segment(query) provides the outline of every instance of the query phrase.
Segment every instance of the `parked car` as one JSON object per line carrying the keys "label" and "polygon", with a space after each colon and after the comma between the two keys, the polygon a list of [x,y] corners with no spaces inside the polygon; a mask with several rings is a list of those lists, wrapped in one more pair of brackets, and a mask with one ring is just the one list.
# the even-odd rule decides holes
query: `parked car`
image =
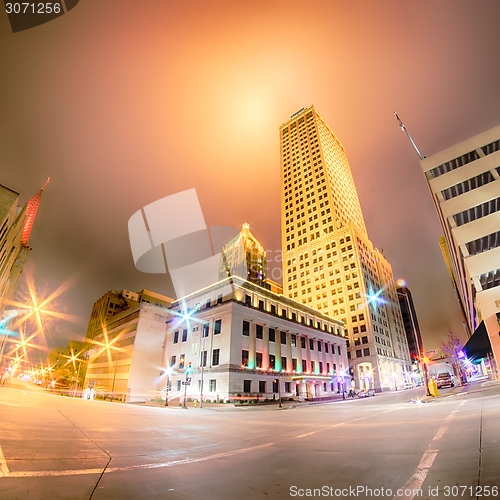
{"label": "parked car", "polygon": [[375,395],[375,391],[372,389],[370,389],[366,391],[361,391],[358,393],[358,397],[361,398],[365,397],[374,396]]}
{"label": "parked car", "polygon": [[448,373],[439,373],[436,379],[436,383],[438,390],[439,388],[448,387],[454,387],[454,383],[453,376]]}

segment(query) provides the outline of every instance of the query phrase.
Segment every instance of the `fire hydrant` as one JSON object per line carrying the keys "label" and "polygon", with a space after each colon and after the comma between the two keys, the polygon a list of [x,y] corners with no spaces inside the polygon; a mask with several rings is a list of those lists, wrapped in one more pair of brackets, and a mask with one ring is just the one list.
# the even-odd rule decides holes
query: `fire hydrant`
{"label": "fire hydrant", "polygon": [[196,408],[198,403],[196,399],[193,401],[193,407]]}

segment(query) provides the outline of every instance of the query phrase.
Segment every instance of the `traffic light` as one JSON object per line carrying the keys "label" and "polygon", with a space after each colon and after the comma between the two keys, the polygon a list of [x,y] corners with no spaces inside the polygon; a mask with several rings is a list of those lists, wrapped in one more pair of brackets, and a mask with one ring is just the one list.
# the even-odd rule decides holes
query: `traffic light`
{"label": "traffic light", "polygon": [[188,364],[187,371],[189,374],[192,370],[192,364],[191,360]]}
{"label": "traffic light", "polygon": [[424,356],[422,360],[424,364],[427,364],[429,362],[429,358],[426,356]]}

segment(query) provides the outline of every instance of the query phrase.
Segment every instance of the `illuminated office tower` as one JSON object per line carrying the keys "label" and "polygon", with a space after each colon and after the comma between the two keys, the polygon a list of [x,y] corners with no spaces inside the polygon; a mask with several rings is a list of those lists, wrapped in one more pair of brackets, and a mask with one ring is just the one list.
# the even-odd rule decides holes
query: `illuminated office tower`
{"label": "illuminated office tower", "polygon": [[348,356],[357,387],[387,390],[402,387],[410,378],[411,362],[391,267],[383,255],[373,246],[368,237],[355,185],[344,148],[314,107],[297,111],[280,129],[282,177],[282,238],[283,260],[283,294],[344,323],[348,341]]}

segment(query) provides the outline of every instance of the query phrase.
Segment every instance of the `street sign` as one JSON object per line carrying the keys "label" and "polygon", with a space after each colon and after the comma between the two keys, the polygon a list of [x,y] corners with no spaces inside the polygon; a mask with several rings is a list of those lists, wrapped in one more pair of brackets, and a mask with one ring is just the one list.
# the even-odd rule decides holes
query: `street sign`
{"label": "street sign", "polygon": [[186,382],[189,384],[191,381],[191,377],[186,377]]}
{"label": "street sign", "polygon": [[95,380],[89,380],[88,382],[88,386],[89,388],[93,388],[95,384]]}
{"label": "street sign", "polygon": [[190,385],[191,382],[189,381],[184,381],[183,380],[182,385]]}

